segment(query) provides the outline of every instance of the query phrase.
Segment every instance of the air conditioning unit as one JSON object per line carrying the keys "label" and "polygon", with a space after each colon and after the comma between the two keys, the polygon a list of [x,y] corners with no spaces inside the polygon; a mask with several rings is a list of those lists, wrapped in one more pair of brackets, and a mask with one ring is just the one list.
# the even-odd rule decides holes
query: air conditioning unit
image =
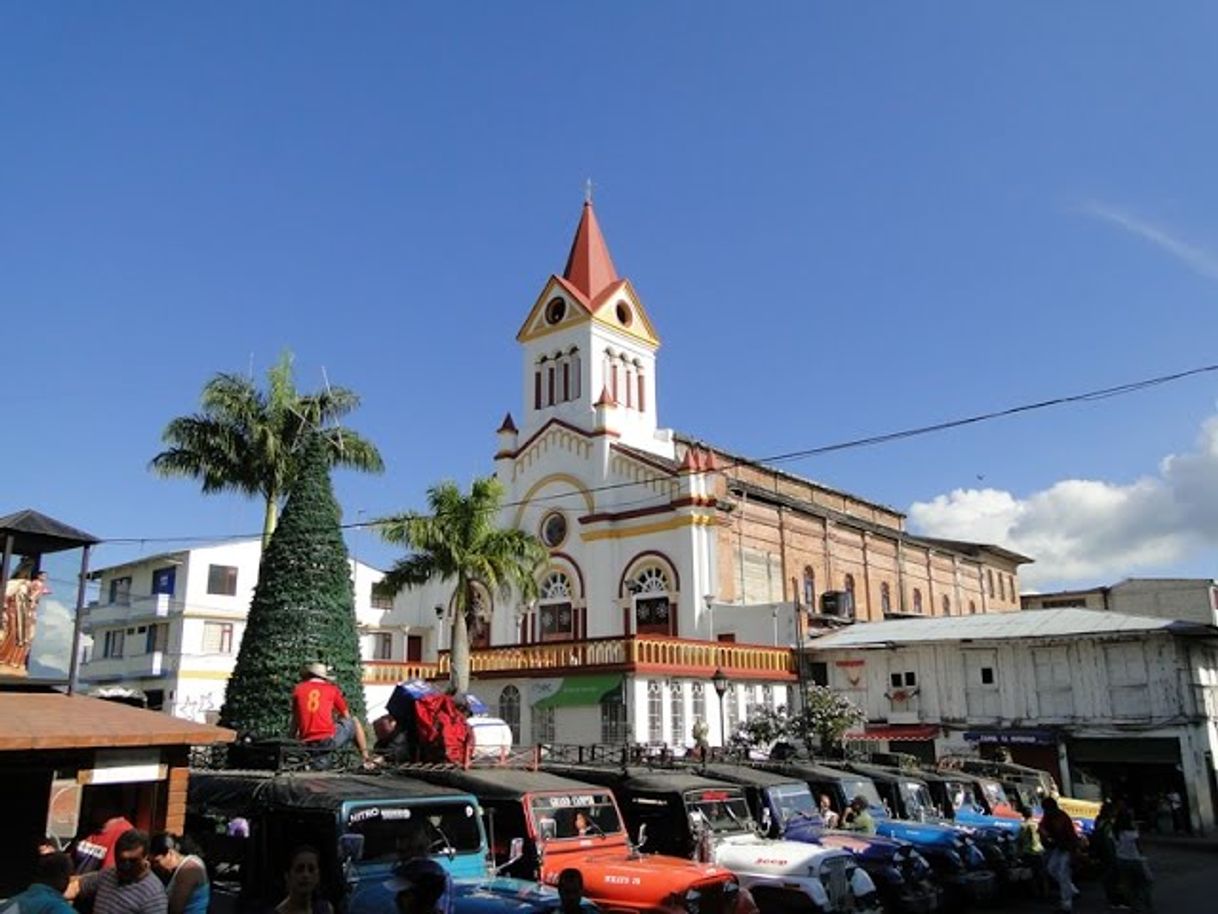
{"label": "air conditioning unit", "polygon": [[824,615],[842,618],[854,618],[853,595],[848,591],[827,591],[821,594],[821,611]]}

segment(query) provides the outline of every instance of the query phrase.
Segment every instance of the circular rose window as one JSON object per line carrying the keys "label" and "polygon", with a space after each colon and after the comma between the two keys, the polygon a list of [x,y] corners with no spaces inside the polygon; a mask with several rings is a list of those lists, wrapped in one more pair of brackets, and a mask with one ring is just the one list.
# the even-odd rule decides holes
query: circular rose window
{"label": "circular rose window", "polygon": [[631,309],[627,303],[623,302],[619,302],[616,307],[616,315],[620,324],[627,327],[631,325],[633,318],[633,314]]}
{"label": "circular rose window", "polygon": [[556,548],[564,542],[567,534],[567,522],[564,515],[559,512],[553,512],[545,516],[541,524],[540,532],[543,543],[551,549]]}
{"label": "circular rose window", "polygon": [[565,316],[566,310],[566,302],[561,298],[556,297],[547,304],[545,312],[545,318],[547,322],[552,325],[557,324],[562,321]]}

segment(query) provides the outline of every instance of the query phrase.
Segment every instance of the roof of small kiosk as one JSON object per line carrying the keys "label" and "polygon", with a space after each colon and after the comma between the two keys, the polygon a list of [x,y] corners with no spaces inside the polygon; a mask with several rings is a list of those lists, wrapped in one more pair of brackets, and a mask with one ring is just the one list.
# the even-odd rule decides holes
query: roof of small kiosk
{"label": "roof of small kiosk", "polygon": [[66,524],[32,509],[24,509],[0,518],[0,550],[7,535],[14,537],[13,552],[22,555],[35,555],[68,550],[98,543],[99,539],[86,532]]}
{"label": "roof of small kiosk", "polygon": [[233,742],[236,735],[232,730],[180,719],[161,712],[146,710],[107,700],[78,695],[68,695],[49,689],[34,691],[19,689],[0,691],[0,751],[44,750],[48,749],[210,745]]}

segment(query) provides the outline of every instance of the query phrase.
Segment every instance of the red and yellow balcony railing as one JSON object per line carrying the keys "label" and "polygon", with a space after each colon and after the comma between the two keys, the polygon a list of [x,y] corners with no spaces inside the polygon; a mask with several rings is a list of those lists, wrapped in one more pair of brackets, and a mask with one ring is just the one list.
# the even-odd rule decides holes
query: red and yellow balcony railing
{"label": "red and yellow balcony railing", "polygon": [[[471,650],[471,673],[474,678],[494,678],[534,673],[569,674],[579,671],[608,670],[665,675],[703,676],[708,678],[717,670],[721,670],[730,678],[744,677],[794,681],[797,677],[793,652],[788,648],[746,644],[701,641],[645,635],[491,647]],[[449,655],[444,651],[436,663],[377,661],[365,662],[364,683],[394,683],[405,679],[446,677],[451,669]]]}

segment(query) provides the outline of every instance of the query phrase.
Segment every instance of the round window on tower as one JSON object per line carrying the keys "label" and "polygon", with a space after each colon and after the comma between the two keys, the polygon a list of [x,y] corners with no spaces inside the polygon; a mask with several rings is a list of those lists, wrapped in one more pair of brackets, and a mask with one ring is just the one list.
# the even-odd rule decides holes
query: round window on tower
{"label": "round window on tower", "polygon": [[555,549],[562,545],[567,535],[567,522],[565,516],[560,512],[555,511],[548,514],[543,518],[540,528],[540,536],[543,542],[548,548]]}
{"label": "round window on tower", "polygon": [[545,318],[547,323],[554,325],[562,321],[566,313],[566,303],[561,297],[556,297],[548,302],[545,311]]}
{"label": "round window on tower", "polygon": [[628,327],[632,324],[633,318],[633,311],[626,302],[622,301],[616,305],[616,315],[619,322],[622,326]]}

